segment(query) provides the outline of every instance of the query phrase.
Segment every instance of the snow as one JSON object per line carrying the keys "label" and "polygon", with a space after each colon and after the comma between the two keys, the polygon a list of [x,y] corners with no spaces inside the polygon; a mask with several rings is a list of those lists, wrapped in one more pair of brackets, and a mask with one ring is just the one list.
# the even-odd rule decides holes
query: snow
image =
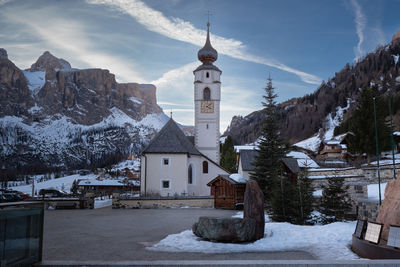
{"label": "snow", "polygon": [[28,87],[33,94],[36,95],[44,85],[46,81],[45,78],[45,71],[29,72],[31,71],[23,71],[23,73],[26,78],[28,82]]}
{"label": "snow", "polygon": [[130,97],[127,99],[137,104],[142,104],[142,100],[139,99],[135,97]]}
{"label": "snow", "polygon": [[399,59],[399,55],[392,55],[394,59],[395,65],[398,63]]}
{"label": "snow", "polygon": [[290,157],[297,159],[297,164],[298,162],[299,167],[304,168],[317,168],[320,166],[306,154],[302,152],[296,151],[292,151],[288,153],[287,156]]}
{"label": "snow", "polygon": [[[71,187],[74,181],[74,180],[83,179],[94,180],[97,176],[93,174],[89,174],[84,176],[82,176],[78,174],[73,174],[75,175],[72,175],[60,178],[53,179],[41,182],[39,182],[34,184],[34,189],[37,193],[42,189],[54,189],[62,191],[70,192]],[[32,194],[32,185],[31,184],[29,185],[17,186],[10,188],[30,195]]]}
{"label": "snow", "polygon": [[[393,160],[391,159],[387,159],[383,160],[380,160],[379,163],[381,165],[388,165],[393,164]],[[370,165],[377,165],[377,161],[372,161],[374,162],[370,162]],[[399,164],[400,163],[400,159],[395,159],[395,164]],[[361,165],[363,166],[368,166],[367,162],[366,164]]]}
{"label": "snow", "polygon": [[237,173],[233,173],[235,174],[232,174],[228,177],[239,183],[246,183],[247,181],[248,180],[244,179],[242,175]]}
{"label": "snow", "polygon": [[350,249],[352,236],[357,222],[337,222],[325,225],[303,226],[286,223],[281,223],[267,222],[265,225],[265,237],[252,243],[241,244],[219,243],[204,241],[193,234],[192,230],[186,230],[180,233],[170,235],[165,238],[153,246],[146,248],[154,251],[177,252],[217,253],[263,252],[284,251],[305,251],[311,253],[320,259],[330,259],[332,260],[339,259],[343,260],[348,259],[359,259]]}
{"label": "snow", "polygon": [[316,197],[322,197],[322,189],[318,189],[320,190],[316,190],[313,192],[313,196]]}
{"label": "snow", "polygon": [[223,144],[224,144],[227,137],[228,136],[223,136],[221,137],[220,138],[220,143]]}
{"label": "snow", "polygon": [[258,146],[254,145],[236,145],[235,147],[234,145],[235,152],[238,153],[241,151],[239,150],[256,150]]}
{"label": "snow", "polygon": [[331,179],[336,177],[337,178],[347,178],[356,177],[360,177],[359,175],[349,174],[347,175],[321,175],[309,176],[309,179]]}
{"label": "snow", "polygon": [[323,127],[325,131],[324,135],[321,139],[317,134],[314,136],[294,144],[294,146],[300,147],[314,152],[317,152],[318,149],[322,140],[331,140],[335,137],[333,135],[335,127],[339,126],[343,118],[344,111],[348,109],[349,109],[351,102],[352,102],[350,98],[348,98],[346,107],[342,108],[343,107],[336,107],[336,114],[334,118],[332,118],[332,114],[331,113],[326,116],[324,125]]}
{"label": "snow", "polygon": [[397,76],[395,79],[396,82],[399,83],[400,83],[400,76]]}
{"label": "snow", "polygon": [[78,185],[95,186],[124,186],[124,184],[119,180],[115,180],[107,179],[101,180],[93,179],[89,179],[85,180],[80,180],[78,184]]}
{"label": "snow", "polygon": [[[379,184],[369,184],[368,187],[368,199],[373,200],[379,200]],[[387,183],[381,183],[381,198],[383,201],[384,197],[384,193],[386,188]]]}
{"label": "snow", "polygon": [[95,198],[94,207],[96,209],[105,207],[113,205],[112,204],[112,197],[111,199],[107,199],[107,198],[102,200],[99,196],[98,198]]}
{"label": "snow", "polygon": [[42,107],[37,106],[36,102],[35,105],[28,110],[28,112],[32,114],[37,112],[43,109],[42,108]]}
{"label": "snow", "polygon": [[122,161],[115,165],[113,165],[111,171],[124,170],[125,168],[132,169],[138,171],[140,167],[140,159],[138,158],[136,158],[132,160],[128,160]]}
{"label": "snow", "polygon": [[[140,137],[143,138],[153,129],[157,131],[161,129],[169,119],[164,113],[156,114],[149,114],[140,121],[134,120],[118,108],[112,107],[110,115],[98,123],[90,126],[74,124],[69,117],[59,114],[46,117],[38,122],[34,122],[30,125],[24,123],[22,118],[14,116],[6,116],[0,119],[0,124],[3,124],[3,127],[12,129],[18,127],[29,133],[35,139],[34,143],[38,144],[37,151],[44,150],[48,154],[59,153],[65,150],[69,144],[72,135],[81,131],[103,128],[110,126],[115,126],[124,127],[130,129],[136,127],[138,128]],[[8,140],[8,142],[12,142],[12,140]]]}
{"label": "snow", "polygon": [[316,135],[314,136],[299,142],[293,145],[295,146],[309,150],[315,152],[317,151],[319,146],[321,142],[321,139]]}

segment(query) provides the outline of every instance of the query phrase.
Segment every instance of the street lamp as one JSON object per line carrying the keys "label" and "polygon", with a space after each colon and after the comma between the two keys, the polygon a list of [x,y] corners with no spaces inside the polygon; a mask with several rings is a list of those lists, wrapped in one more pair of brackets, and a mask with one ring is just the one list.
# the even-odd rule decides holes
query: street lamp
{"label": "street lamp", "polygon": [[378,133],[377,128],[376,111],[376,99],[374,96],[373,100],[374,112],[374,119],[376,143],[376,148],[377,164],[378,178],[379,196],[379,207],[381,204],[381,194],[380,177],[380,168],[379,161],[380,157],[378,143]]}
{"label": "street lamp", "polygon": [[392,155],[393,167],[393,171],[394,179],[396,179],[396,166],[395,162],[394,147],[393,129],[392,116],[391,99],[391,91],[392,90],[388,89],[388,95],[389,109],[390,119],[391,137]]}

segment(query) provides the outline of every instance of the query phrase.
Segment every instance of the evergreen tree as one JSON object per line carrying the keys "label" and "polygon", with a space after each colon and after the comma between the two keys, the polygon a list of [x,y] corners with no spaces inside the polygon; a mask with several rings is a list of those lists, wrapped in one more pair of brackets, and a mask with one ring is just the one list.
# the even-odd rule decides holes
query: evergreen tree
{"label": "evergreen tree", "polygon": [[299,224],[306,224],[311,218],[311,214],[313,210],[313,204],[314,200],[313,193],[314,189],[311,181],[309,177],[308,171],[305,169],[301,169],[298,175],[297,186],[297,193],[298,199],[296,213],[296,217],[294,223]]}
{"label": "evergreen tree", "polygon": [[297,190],[296,185],[292,182],[290,178],[281,173],[276,180],[272,186],[271,195],[271,220],[279,222],[289,222],[291,223],[296,221],[296,216],[298,213],[297,208],[298,200],[294,199],[297,194]]}
{"label": "evergreen tree", "polygon": [[376,148],[374,120],[374,109],[373,98],[376,97],[376,116],[378,133],[379,151],[390,150],[390,131],[385,118],[386,109],[382,99],[378,97],[378,90],[374,87],[364,87],[361,92],[361,96],[356,109],[351,119],[350,131],[354,133],[354,136],[349,138],[349,151],[352,153],[357,153],[359,154],[366,153],[368,157],[368,164],[370,161],[370,155],[376,155]]}
{"label": "evergreen tree", "polygon": [[320,210],[323,215],[323,223],[325,224],[337,221],[343,221],[346,214],[350,211],[352,207],[350,202],[350,198],[347,191],[348,187],[349,186],[345,187],[343,179],[335,176],[334,178],[328,179],[328,185],[323,187],[323,191],[322,196]]}
{"label": "evergreen tree", "polygon": [[234,148],[234,141],[232,137],[228,135],[221,147],[221,156],[220,163],[222,167],[231,172],[236,172],[236,154]]}
{"label": "evergreen tree", "polygon": [[274,87],[272,85],[272,80],[269,76],[266,89],[265,87],[266,94],[262,103],[264,107],[263,112],[265,117],[263,121],[260,140],[258,146],[258,153],[253,164],[255,169],[250,174],[251,178],[258,182],[259,185],[264,194],[266,202],[267,201],[271,200],[271,190],[275,181],[280,181],[279,177],[280,177],[282,169],[281,160],[287,153],[287,149],[280,136],[279,127],[277,120],[277,108],[275,100],[277,96],[274,91]]}

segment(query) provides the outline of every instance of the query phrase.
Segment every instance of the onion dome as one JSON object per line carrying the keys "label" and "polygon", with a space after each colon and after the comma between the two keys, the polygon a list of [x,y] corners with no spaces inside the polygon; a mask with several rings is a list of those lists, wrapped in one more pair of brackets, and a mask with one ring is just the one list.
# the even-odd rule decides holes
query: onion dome
{"label": "onion dome", "polygon": [[203,64],[212,63],[217,60],[218,56],[218,55],[217,51],[213,48],[210,42],[209,31],[209,29],[210,23],[207,23],[207,37],[206,42],[203,48],[201,48],[198,52],[198,58]]}

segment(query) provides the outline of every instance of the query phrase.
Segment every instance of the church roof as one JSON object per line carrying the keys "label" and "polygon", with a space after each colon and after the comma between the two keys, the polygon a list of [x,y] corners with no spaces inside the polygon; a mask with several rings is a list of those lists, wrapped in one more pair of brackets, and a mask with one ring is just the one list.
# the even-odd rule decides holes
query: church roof
{"label": "church roof", "polygon": [[172,117],[161,130],[157,134],[151,141],[147,147],[143,150],[142,154],[149,153],[185,153],[195,155],[202,155],[194,146],[187,136],[185,136],[183,132],[175,122]]}

